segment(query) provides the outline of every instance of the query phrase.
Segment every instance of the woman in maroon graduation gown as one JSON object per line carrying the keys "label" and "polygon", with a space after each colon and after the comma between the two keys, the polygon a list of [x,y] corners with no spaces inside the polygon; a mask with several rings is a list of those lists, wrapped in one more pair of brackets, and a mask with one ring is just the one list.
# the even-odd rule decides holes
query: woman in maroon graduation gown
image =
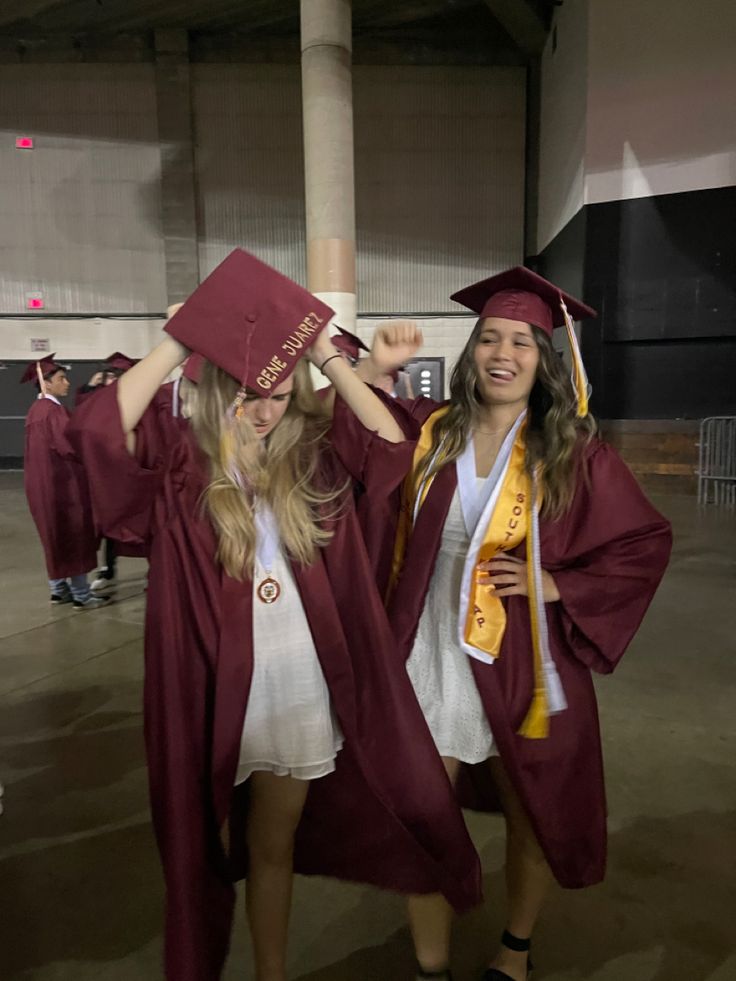
{"label": "woman in maroon graduation gown", "polygon": [[[292,871],[332,875],[411,893],[440,891],[460,910],[479,900],[478,860],[395,647],[353,509],[353,482],[360,481],[366,495],[387,494],[402,477],[413,449],[392,417],[320,333],[310,353],[339,394],[332,424],[315,396],[304,360],[284,382],[261,364],[286,364],[263,353],[302,345],[290,323],[326,323],[331,312],[303,290],[241,253],[233,254],[166,325],[171,335],[111,390],[96,397],[94,411],[75,418],[75,436],[90,472],[105,483],[105,532],[123,540],[149,541],[151,572],[146,625],[145,728],[153,816],[167,884],[166,972],[174,981],[203,981],[219,977],[227,951],[233,904],[234,855],[247,843],[247,906],[258,979],[283,981]],[[188,353],[183,343],[206,356],[190,426],[174,427],[169,414],[150,404],[161,382]],[[402,362],[417,345],[416,329],[401,328],[378,341]],[[143,431],[149,468],[127,451]],[[220,838],[230,815],[229,856]],[[256,395],[265,382],[270,398]]]}
{"label": "woman in maroon graduation gown", "polygon": [[[481,809],[503,808],[507,826],[507,922],[502,941],[484,978],[488,981],[520,981],[527,978],[529,938],[552,878],[568,888],[598,883],[605,870],[606,817],[599,729],[591,671],[612,672],[633,636],[664,572],[672,542],[668,522],[655,511],[615,452],[595,437],[595,424],[587,412],[587,384],[565,302],[576,320],[595,313],[526,269],[518,267],[454,295],[480,316],[453,372],[449,406],[421,398],[409,406],[423,430],[403,489],[388,611],[416,693],[445,764],[464,804]],[[410,900],[410,918],[422,977],[447,978],[451,910],[440,896]],[[567,324],[574,356],[574,385],[551,343],[553,327]]]}

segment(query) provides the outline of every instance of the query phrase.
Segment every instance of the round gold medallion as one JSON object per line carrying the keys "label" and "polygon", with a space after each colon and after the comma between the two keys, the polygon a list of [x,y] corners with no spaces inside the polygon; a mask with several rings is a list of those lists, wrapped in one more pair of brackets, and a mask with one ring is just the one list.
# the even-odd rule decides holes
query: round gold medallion
{"label": "round gold medallion", "polygon": [[260,601],[267,604],[273,604],[279,597],[281,592],[281,588],[278,581],[269,576],[260,583],[257,588],[257,595]]}

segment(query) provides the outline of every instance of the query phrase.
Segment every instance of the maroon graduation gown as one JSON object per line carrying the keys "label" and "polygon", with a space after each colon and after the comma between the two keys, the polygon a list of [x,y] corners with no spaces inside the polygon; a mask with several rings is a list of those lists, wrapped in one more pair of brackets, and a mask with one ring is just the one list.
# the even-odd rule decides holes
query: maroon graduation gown
{"label": "maroon graduation gown", "polygon": [[74,408],[76,409],[82,404],[91,396],[101,390],[105,386],[101,385],[91,386],[86,384],[78,387],[77,388],[74,395]]}
{"label": "maroon graduation gown", "polygon": [[[145,467],[151,467],[159,445],[165,445],[168,439],[177,437],[178,429],[188,424],[181,417],[175,418],[172,414],[172,398],[173,382],[169,382],[160,387],[153,399],[152,410],[145,415],[138,430],[136,447],[138,458]],[[110,535],[104,535],[115,542],[115,551],[118,556],[140,559],[148,558],[148,542],[140,542],[136,532],[119,540]],[[115,388],[117,381],[107,385],[98,385],[85,391],[78,387],[75,397],[75,410],[109,388]],[[101,530],[104,517],[97,514],[96,502],[105,500],[104,482],[98,493],[92,493],[92,508],[95,526],[99,534],[104,534]]]}
{"label": "maroon graduation gown", "polygon": [[[145,726],[152,812],[167,885],[166,975],[177,981],[202,981],[219,977],[229,941],[233,901],[232,876],[244,873],[225,860],[218,833],[229,814],[252,669],[252,583],[231,580],[214,561],[216,543],[210,523],[203,517],[199,498],[206,483],[206,467],[188,426],[174,432],[152,406],[142,419],[148,467],[126,453],[114,389],[95,399],[94,411],[74,414],[74,438],[96,487],[105,487],[98,505],[106,535],[149,543],[151,564],[145,638]],[[443,891],[457,909],[466,909],[479,900],[480,880],[478,860],[397,651],[362,540],[349,486],[338,519],[329,523],[335,534],[310,567],[292,567],[345,742],[333,773],[312,783],[297,837],[295,870],[360,881],[404,892]],[[365,495],[390,494],[407,468],[412,444],[391,445],[366,432],[340,403],[322,457],[324,480],[344,483],[346,476],[361,481]],[[235,852],[244,839],[243,825],[235,823],[231,835]]]}
{"label": "maroon graduation gown", "polygon": [[[508,623],[499,657],[492,666],[471,658],[473,672],[501,759],[528,813],[556,879],[565,887],[584,887],[603,879],[606,853],[606,807],[598,716],[591,670],[607,674],[614,669],[637,630],[665,570],[671,549],[671,526],[650,504],[626,466],[611,447],[595,439],[580,455],[576,494],[569,512],[558,521],[540,520],[541,565],[554,576],[562,601],[546,605],[550,646],[569,707],[551,718],[549,738],[536,740],[517,735],[530,704],[533,688],[533,666],[528,599],[520,596],[504,598]],[[458,482],[454,463],[438,473],[420,511],[389,606],[389,616],[404,659],[410,656],[438,553],[444,524]],[[489,768],[485,764],[463,766],[458,790],[462,805],[481,810],[499,809]],[[422,424],[439,405],[424,398],[404,404]],[[390,526],[394,528],[399,496],[394,493]],[[381,501],[380,520],[385,521],[386,501]],[[363,523],[373,524],[373,515],[363,514]],[[512,554],[526,558],[523,545]],[[448,596],[448,603],[457,603],[460,598]]]}
{"label": "maroon graduation gown", "polygon": [[29,507],[43,546],[49,578],[58,579],[86,573],[95,568],[97,540],[93,521],[89,494],[83,468],[67,439],[67,428],[70,416],[66,407],[46,397],[35,400],[28,413],[25,422],[24,485]]}

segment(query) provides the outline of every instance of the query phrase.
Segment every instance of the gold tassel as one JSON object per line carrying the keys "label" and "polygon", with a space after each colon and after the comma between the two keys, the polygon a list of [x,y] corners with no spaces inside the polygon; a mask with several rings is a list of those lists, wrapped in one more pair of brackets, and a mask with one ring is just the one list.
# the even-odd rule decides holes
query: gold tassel
{"label": "gold tassel", "polygon": [[246,396],[245,388],[241,387],[235,397],[234,402],[227,408],[221,431],[219,448],[220,458],[220,463],[225,473],[231,474],[234,463],[236,448],[236,427],[244,412],[243,404]]}
{"label": "gold tassel", "polygon": [[531,704],[524,720],[517,733],[523,737],[531,739],[543,739],[548,737],[550,728],[547,707],[547,698],[545,689],[535,689]]}
{"label": "gold tassel", "polygon": [[586,417],[589,410],[589,384],[573,323],[562,297],[560,297],[560,305],[564,316],[568,339],[571,351],[573,367],[573,385],[575,390],[577,406],[577,417]]}

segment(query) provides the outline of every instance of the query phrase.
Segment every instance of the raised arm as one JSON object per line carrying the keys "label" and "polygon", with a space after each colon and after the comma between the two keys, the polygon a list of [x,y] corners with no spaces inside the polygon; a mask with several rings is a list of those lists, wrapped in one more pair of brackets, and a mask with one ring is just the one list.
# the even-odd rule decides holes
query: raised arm
{"label": "raised arm", "polygon": [[[309,349],[309,356],[316,367],[320,368],[344,401],[366,429],[373,431],[388,442],[397,443],[404,440],[404,434],[392,414],[344,359],[338,355],[325,330]],[[376,375],[391,371],[415,355],[422,342],[421,331],[413,321],[394,321],[377,328],[370,357],[371,369]]]}
{"label": "raised arm", "polygon": [[[163,341],[144,358],[125,373],[118,382],[117,395],[123,429],[127,437],[132,434],[154,396],[171,371],[183,362],[190,352],[171,336],[167,334]],[[168,308],[167,316],[171,317],[180,308],[181,303]],[[129,450],[133,449],[129,442]]]}

